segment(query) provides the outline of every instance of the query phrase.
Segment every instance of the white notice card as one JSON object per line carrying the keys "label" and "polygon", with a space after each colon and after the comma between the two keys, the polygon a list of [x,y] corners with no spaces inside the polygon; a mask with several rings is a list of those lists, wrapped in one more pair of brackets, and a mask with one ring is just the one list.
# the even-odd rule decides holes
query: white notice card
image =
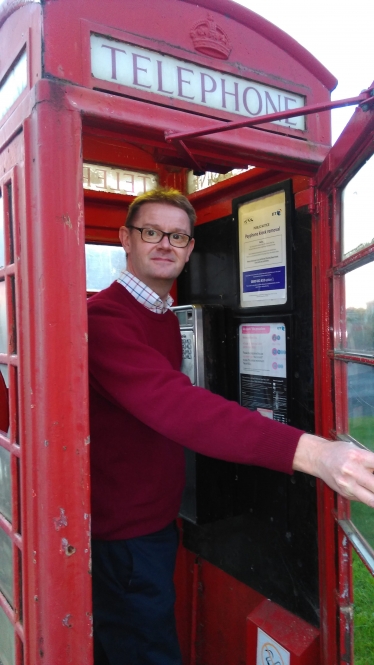
{"label": "white notice card", "polygon": [[240,276],[241,302],[241,307],[256,307],[260,306],[285,304],[287,299],[286,230],[286,206],[285,193],[284,190],[243,204],[238,208],[239,230]]}

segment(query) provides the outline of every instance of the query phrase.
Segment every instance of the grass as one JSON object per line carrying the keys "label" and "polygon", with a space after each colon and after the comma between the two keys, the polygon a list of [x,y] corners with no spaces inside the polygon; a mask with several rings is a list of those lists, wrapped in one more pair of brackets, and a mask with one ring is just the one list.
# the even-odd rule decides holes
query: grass
{"label": "grass", "polygon": [[359,558],[357,554],[353,550],[353,573],[354,595],[354,665],[373,665],[374,661],[374,579]]}
{"label": "grass", "polygon": [[349,417],[349,434],[362,444],[373,451],[374,451],[374,441],[373,437],[374,425],[374,416],[362,416],[358,417]]}
{"label": "grass", "polygon": [[[352,557],[353,571],[354,613],[354,665],[374,665],[374,579],[354,550]],[[374,511],[365,505],[355,502],[351,502],[351,519],[367,541],[374,549]],[[349,433],[358,441],[374,452],[374,441],[373,437],[374,425],[374,418],[370,416],[363,416],[359,417],[350,417],[349,422]]]}

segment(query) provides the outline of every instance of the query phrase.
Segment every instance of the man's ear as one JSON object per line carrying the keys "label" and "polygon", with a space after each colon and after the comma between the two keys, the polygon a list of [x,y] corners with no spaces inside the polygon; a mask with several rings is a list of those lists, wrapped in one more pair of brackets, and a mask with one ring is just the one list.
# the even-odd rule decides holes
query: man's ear
{"label": "man's ear", "polygon": [[129,250],[130,246],[130,229],[124,226],[121,226],[119,230],[119,236],[121,244],[127,254]]}

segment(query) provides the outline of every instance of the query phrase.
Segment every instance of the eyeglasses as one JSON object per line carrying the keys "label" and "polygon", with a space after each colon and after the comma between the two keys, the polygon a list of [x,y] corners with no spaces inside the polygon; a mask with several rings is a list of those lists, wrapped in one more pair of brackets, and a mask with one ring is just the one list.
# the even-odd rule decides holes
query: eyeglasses
{"label": "eyeglasses", "polygon": [[191,235],[176,232],[172,232],[168,233],[160,230],[149,228],[141,228],[129,225],[126,227],[132,229],[137,230],[141,233],[141,237],[143,241],[148,243],[155,244],[161,242],[165,235],[167,236],[171,246],[179,248],[185,248],[189,243],[192,237]]}

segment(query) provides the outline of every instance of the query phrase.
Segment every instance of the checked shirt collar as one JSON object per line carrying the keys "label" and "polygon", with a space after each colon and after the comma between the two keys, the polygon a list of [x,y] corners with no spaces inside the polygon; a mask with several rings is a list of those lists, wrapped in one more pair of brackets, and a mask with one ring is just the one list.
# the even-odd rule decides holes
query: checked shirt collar
{"label": "checked shirt collar", "polygon": [[129,293],[141,304],[154,313],[163,314],[172,306],[173,302],[172,296],[168,295],[165,302],[151,289],[136,277],[127,271],[123,271],[117,281],[124,286]]}

